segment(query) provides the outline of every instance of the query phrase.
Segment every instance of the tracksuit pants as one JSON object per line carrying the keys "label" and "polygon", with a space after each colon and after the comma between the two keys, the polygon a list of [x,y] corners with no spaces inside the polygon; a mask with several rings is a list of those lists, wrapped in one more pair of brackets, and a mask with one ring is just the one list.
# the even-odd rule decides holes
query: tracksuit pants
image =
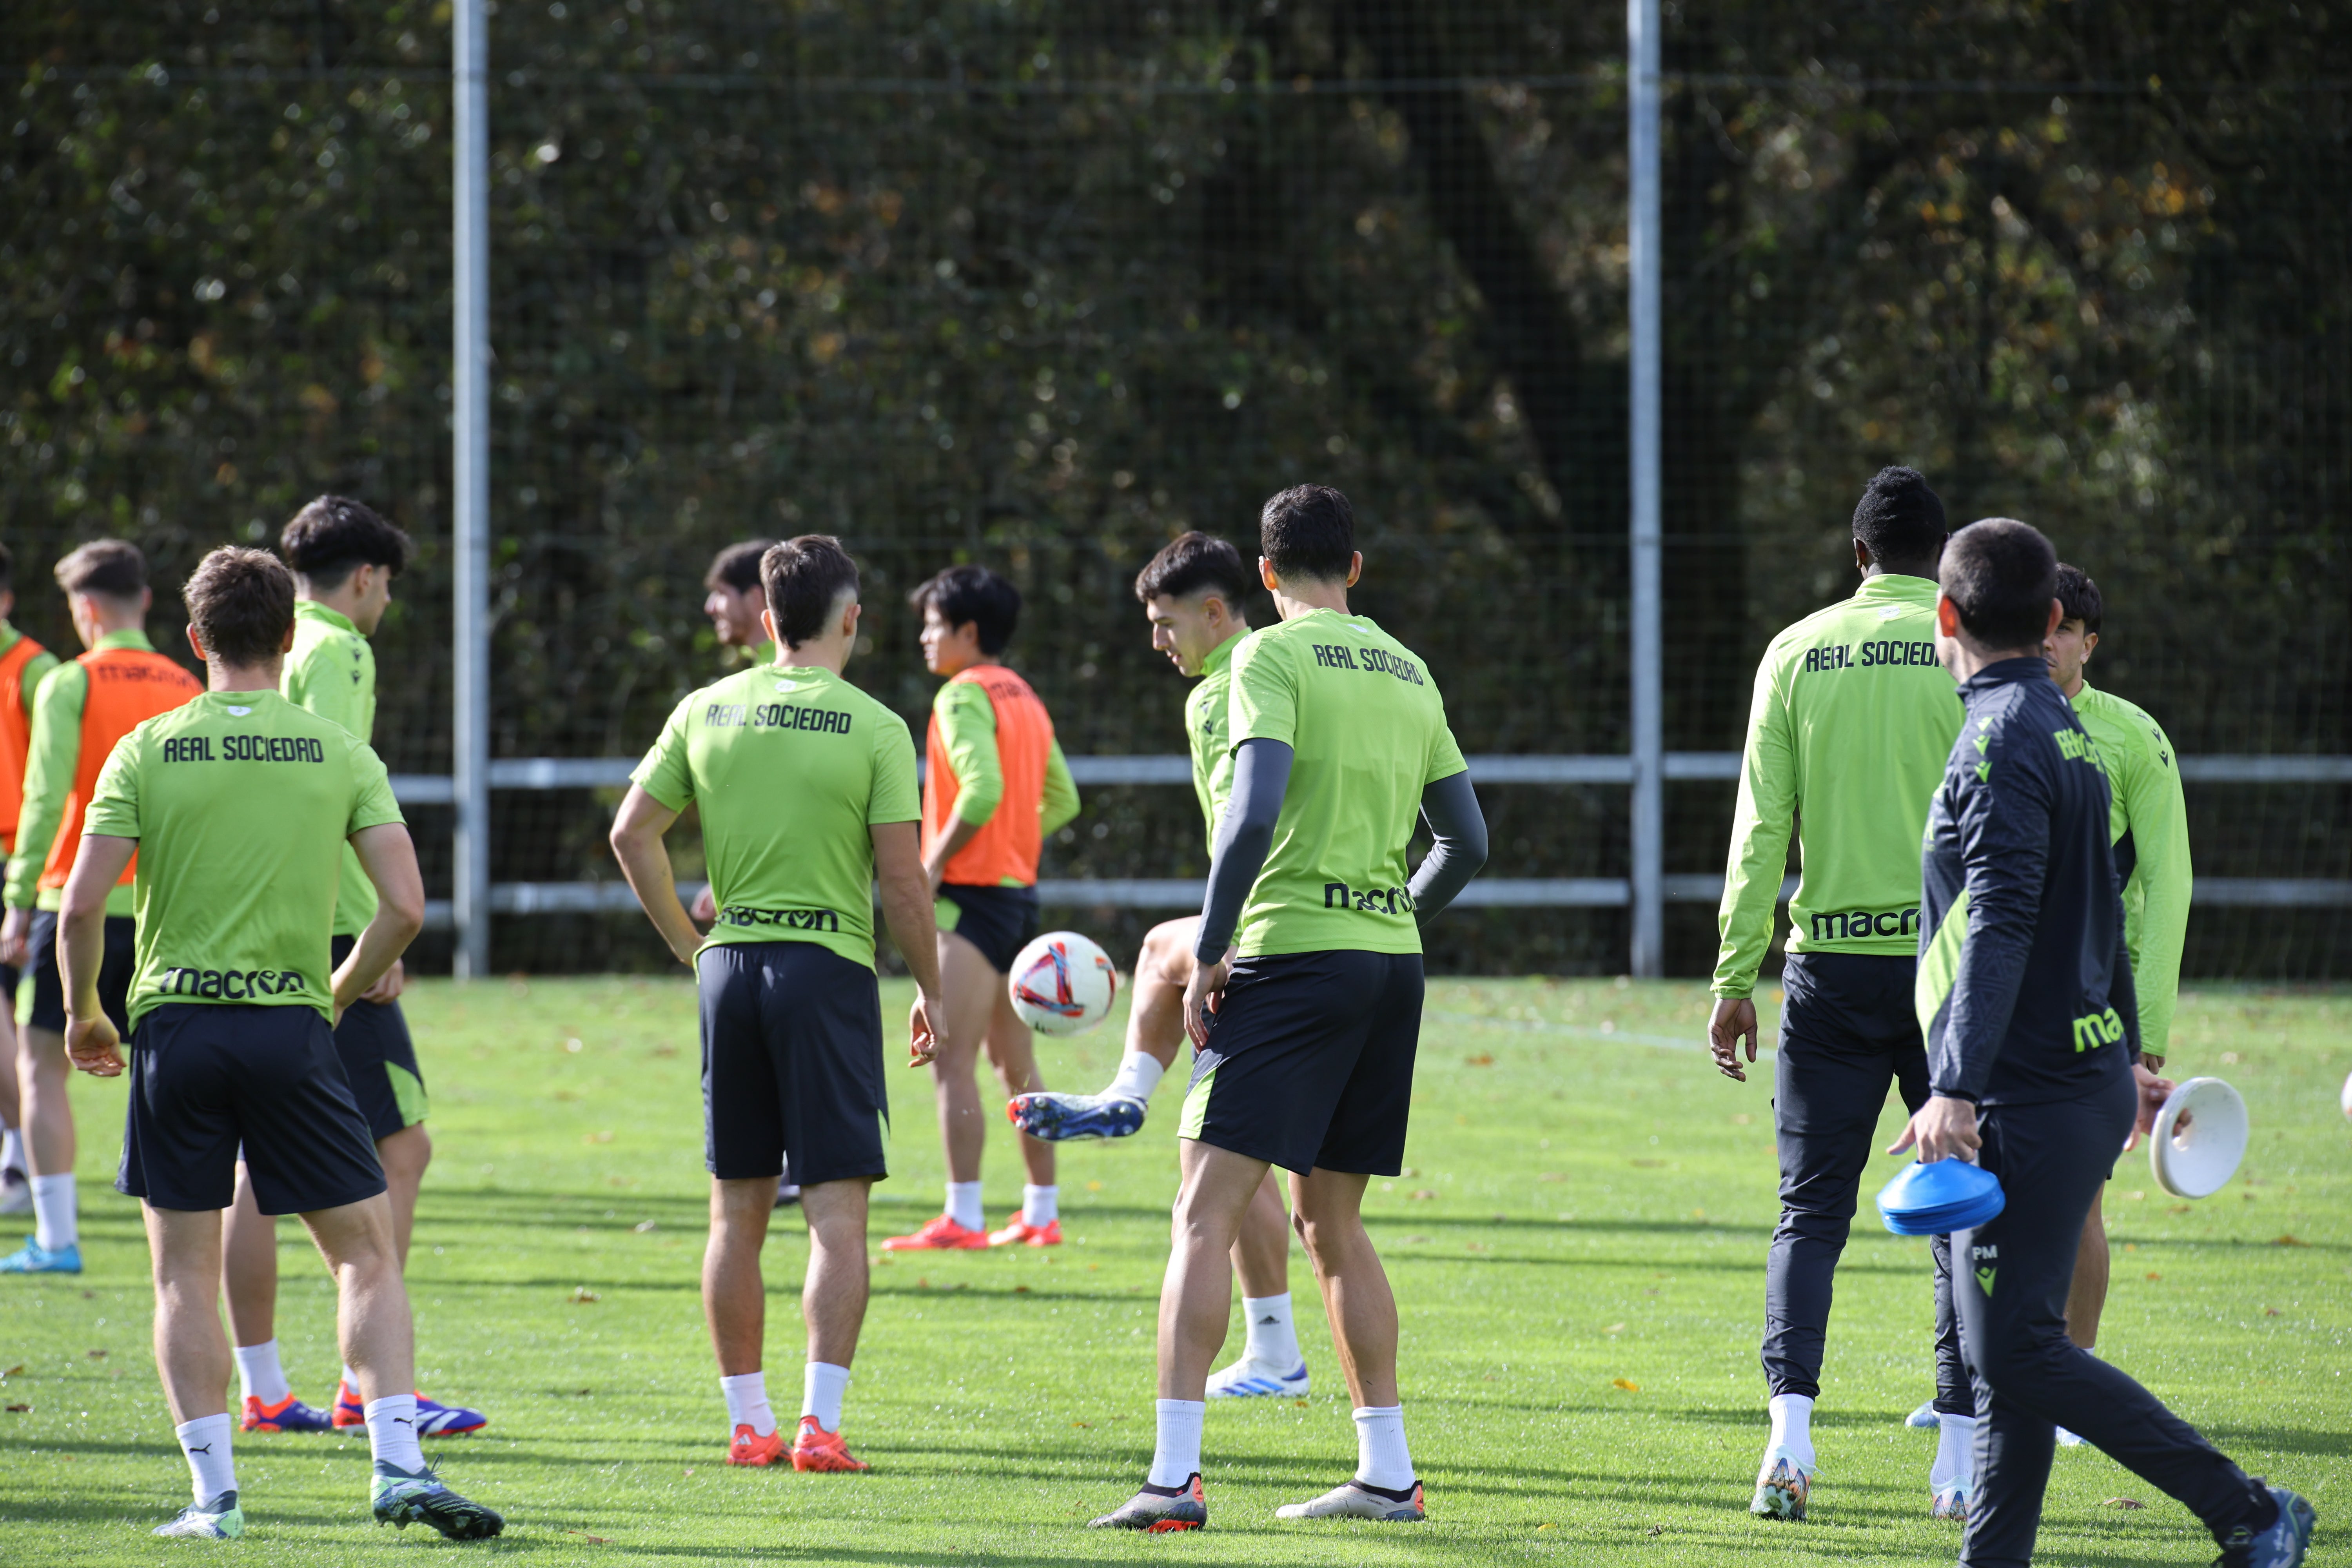
{"label": "tracksuit pants", "polygon": [[2137,1091],[2127,1074],[2086,1099],[2050,1103],[1988,1108],[1981,1112],[1979,1164],[2000,1178],[2008,1205],[1992,1221],[1951,1237],[1954,1254],[1966,1263],[1955,1292],[1975,1403],[1974,1489],[1961,1562],[1968,1568],[2021,1568],[2031,1561],[2059,1425],[2070,1429],[2196,1513],[2225,1547],[2241,1527],[2257,1527],[2273,1513],[2267,1493],[2130,1376],[2076,1347],[2066,1336],[2063,1315],[2083,1226],[2136,1119]]}
{"label": "tracksuit pants", "polygon": [[[1906,1109],[1916,1110],[1928,1095],[1925,1050],[1913,997],[1916,961],[1906,955],[1790,954],[1786,963],[1774,1110],[1783,1209],[1768,1256],[1766,1322],[1760,1357],[1770,1392],[1818,1398],[1834,1273],[1856,1210],[1861,1182],[1874,1156],[1877,1124],[1891,1086],[1899,1089]],[[1937,1410],[1969,1415],[1975,1406],[1961,1360],[1948,1238],[1933,1237]]]}

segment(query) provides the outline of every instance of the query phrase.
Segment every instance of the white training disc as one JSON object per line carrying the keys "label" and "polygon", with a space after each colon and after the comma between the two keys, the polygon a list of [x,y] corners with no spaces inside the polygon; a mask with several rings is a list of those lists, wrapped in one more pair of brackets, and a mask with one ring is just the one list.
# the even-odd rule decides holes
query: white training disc
{"label": "white training disc", "polygon": [[2249,1117],[2243,1099],[2229,1083],[2216,1078],[2195,1078],[2177,1085],[2156,1117],[2150,1141],[2150,1163],[2155,1180],[2172,1195],[2194,1199],[2205,1197],[2221,1189],[2238,1170],[2249,1142]]}

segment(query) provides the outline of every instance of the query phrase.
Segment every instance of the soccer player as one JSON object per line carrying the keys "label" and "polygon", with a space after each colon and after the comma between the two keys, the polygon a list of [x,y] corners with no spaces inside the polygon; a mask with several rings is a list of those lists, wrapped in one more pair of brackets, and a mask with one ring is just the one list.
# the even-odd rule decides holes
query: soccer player
{"label": "soccer player", "polygon": [[[610,835],[617,858],[657,931],[698,979],[711,1222],[701,1287],[731,1429],[730,1463],[813,1471],[864,1471],[841,1436],[844,1396],[868,1299],[866,1227],[871,1184],[887,1175],[882,1132],[887,1114],[873,932],[874,889],[919,992],[909,1024],[917,1063],[929,1059],[941,1005],[930,897],[919,859],[919,805],[912,741],[904,721],[842,678],[858,637],[858,570],[835,539],[810,534],[771,548],[762,561],[766,634],[778,648],[773,664],[732,675],[681,701],[636,771]],[[764,1292],[760,1259],[785,1150],[797,1165],[811,1247],[801,1305],[808,1333],[802,1417],[788,1447],[768,1402],[763,1374]],[[719,916],[706,941],[680,905],[662,836],[688,803],[696,803]]]}
{"label": "soccer player", "polygon": [[[8,623],[15,605],[12,554],[0,544],[0,857],[13,853],[22,800],[22,785],[29,751],[31,714],[39,683],[59,664],[56,656]],[[34,1204],[21,1130],[16,1030],[12,1009],[0,1019],[0,1216],[32,1213]],[[0,963],[0,994],[13,1004],[19,976],[15,963]]]}
{"label": "soccer player", "polygon": [[[1135,593],[1145,610],[1153,642],[1182,675],[1198,679],[1184,709],[1194,784],[1212,850],[1234,771],[1226,738],[1233,654],[1249,630],[1243,606],[1256,583],[1237,551],[1228,542],[1196,531],[1184,533],[1160,551],[1137,576]],[[1141,1127],[1150,1096],[1184,1042],[1181,999],[1192,971],[1198,916],[1161,922],[1147,934],[1137,965],[1125,1056],[1112,1081],[1100,1095],[1035,1093],[1014,1097],[1010,1113],[1024,1131],[1046,1140],[1129,1136]],[[1241,1359],[1209,1378],[1209,1398],[1306,1394],[1310,1383],[1296,1334],[1287,1274],[1290,1226],[1271,1169],[1244,1219],[1232,1257],[1242,1291],[1247,1336]]]}
{"label": "soccer player", "polygon": [[[143,720],[176,707],[203,689],[187,670],[152,647],[142,628],[152,600],[143,554],[127,541],[103,540],[80,546],[58,563],[55,574],[85,653],[54,668],[37,689],[16,838],[5,878],[5,919],[0,922],[0,962],[24,966],[16,1000],[20,1101],[37,1222],[36,1237],[0,1262],[0,1273],[81,1272],[74,1169],[78,1143],[67,1087],[69,1066],[64,1051],[65,998],[57,956],[58,915],[97,776],[119,739]],[[106,906],[104,964],[96,984],[117,1030],[128,1028],[127,1000],[133,965],[132,872],[127,865]]]}
{"label": "soccer player", "polygon": [[[299,707],[340,724],[362,741],[371,741],[376,704],[374,657],[369,643],[390,604],[393,582],[408,562],[408,536],[360,500],[325,494],[304,506],[280,532],[279,550],[296,574],[295,641],[284,663],[280,693]],[[427,1099],[412,1039],[398,1001],[405,976],[397,958],[379,981],[343,1012],[334,1029],[335,1045],[388,1182],[395,1247],[404,1271],[421,1182],[433,1151],[426,1129]],[[363,1405],[353,1372],[346,1365],[329,1414],[296,1399],[281,1363],[273,1323],[278,1287],[277,1222],[257,1209],[249,1178],[241,1168],[236,1197],[226,1220],[223,1279],[242,1393],[241,1427],[247,1431],[319,1431],[362,1425]],[[330,955],[337,964],[347,957],[375,912],[377,900],[354,851],[345,847]],[[477,1432],[488,1423],[480,1412],[440,1404],[417,1394],[417,1427],[422,1437]]]}
{"label": "soccer player", "polygon": [[[714,557],[705,577],[704,614],[711,620],[719,644],[742,667],[756,668],[773,663],[773,647],[762,624],[765,604],[760,563],[775,541],[755,538],[726,547]],[[690,906],[691,918],[707,930],[717,918],[717,905],[708,882],[698,890]],[[801,1187],[793,1181],[790,1151],[786,1151],[773,1206],[786,1206],[798,1201]]]}
{"label": "soccer player", "polygon": [[[1243,641],[1233,657],[1229,736],[1235,749],[1231,798],[1220,821],[1182,1016],[1198,1053],[1180,1128],[1181,1184],[1159,1319],[1156,1450],[1140,1490],[1092,1526],[1156,1531],[1201,1528],[1208,1521],[1201,1455],[1206,1380],[1230,1311],[1229,1250],[1272,1165],[1291,1170],[1293,1205],[1322,1291],[1353,1402],[1360,1459],[1352,1479],[1318,1498],[1278,1509],[1280,1517],[1415,1521],[1425,1517],[1398,1401],[1395,1299],[1360,1215],[1368,1177],[1401,1170],[1423,991],[1419,925],[1443,910],[1485,860],[1486,827],[1438,692],[1419,658],[1347,604],[1362,567],[1348,499],[1329,487],[1303,484],[1272,497],[1262,510],[1260,574],[1282,622]],[[1418,817],[1427,821],[1435,843],[1409,876],[1405,855]]]}
{"label": "soccer player", "polygon": [[2015,520],[1990,519],[1956,532],[1941,558],[1937,649],[1959,689],[1967,715],[1930,810],[1925,844],[1917,1008],[1928,1042],[1931,1090],[1892,1152],[1916,1148],[1922,1162],[1969,1156],[1999,1179],[2009,1201],[1997,1217],[1949,1238],[1965,1263],[1954,1288],[1976,1403],[1975,1484],[1960,1563],[1972,1568],[2030,1563],[2059,1423],[2190,1509],[2221,1545],[2223,1568],[2289,1568],[2303,1561],[2315,1521],[2308,1501],[2251,1479],[2133,1379],[2080,1349],[2067,1338],[2064,1309],[2085,1217],[2129,1132],[2145,1133],[2169,1085],[2139,1062],[2139,1032],[2110,836],[2111,797],[2099,751],[2053,680],[2042,649],[2063,616],[2055,554],[2042,533]]}
{"label": "soccer player", "polygon": [[909,595],[924,616],[920,641],[928,668],[947,679],[936,695],[926,742],[928,769],[923,795],[924,868],[935,894],[944,1014],[936,1018],[940,1044],[932,1063],[938,1114],[949,1167],[946,1211],[911,1235],[886,1239],[889,1250],[963,1249],[1008,1245],[1053,1246],[1060,1243],[1054,1146],[1024,1133],[1019,1137],[1027,1176],[1021,1210],[999,1231],[988,1232],[982,1205],[981,1166],[987,1123],[973,1075],[983,1045],[1008,1095],[1041,1090],[1031,1031],[1013,1010],[1005,982],[1019,951],[1038,932],[1037,868],[1043,839],[1077,815],[1080,805],[1047,710],[1025,680],[1001,663],[1022,608],[1017,588],[985,567],[961,565],[940,572]]}
{"label": "soccer player", "polygon": [[[156,1362],[193,1480],[193,1503],[154,1533],[181,1538],[235,1538],[244,1527],[226,1396],[231,1360],[215,1306],[222,1268],[223,1212],[232,1202],[240,1147],[262,1213],[299,1213],[338,1283],[341,1353],[357,1372],[373,1459],[369,1510],[380,1523],[425,1523],[451,1540],[497,1535],[501,1517],[443,1487],[426,1465],[418,1442],[410,1317],[383,1173],[336,1050],[331,1026],[385,973],[423,924],[423,889],[415,853],[381,761],[362,738],[279,695],[280,664],[295,636],[295,582],[284,564],[266,552],[229,547],[210,552],[184,586],[190,643],[209,671],[205,694],[127,732],[97,778],[58,918],[69,1051],[81,1069],[110,1078],[124,1071],[121,1034],[100,996],[111,892],[136,856],[136,976],[131,991],[130,1102],[117,1187],[142,1200],[154,1271]],[[340,965],[330,960],[344,844],[349,843],[380,902],[373,918]]]}
{"label": "soccer player", "polygon": [[[1740,1047],[1755,1061],[1759,1024],[1752,994],[1769,943],[1792,828],[1801,839],[1801,880],[1791,900],[1773,1109],[1783,1208],[1768,1252],[1763,1362],[1771,1428],[1749,1510],[1756,1515],[1802,1521],[1817,1461],[1809,1421],[1820,1387],[1834,1271],[1847,1239],[1878,1118],[1892,1084],[1915,1109],[1927,1096],[1925,1048],[1911,1003],[1918,926],[1917,849],[1930,796],[1958,727],[1961,710],[1933,650],[1934,574],[1947,534],[1943,504],[1916,469],[1891,466],[1870,480],[1853,515],[1853,561],[1864,580],[1854,595],[1786,628],[1768,647],[1756,679],[1719,922],[1721,938],[1708,1038],[1716,1066],[1741,1082]],[[1948,1249],[1936,1239],[1939,1448],[1930,1474],[1931,1512],[1941,1519],[1965,1515],[1972,1412],[1950,1310]]]}
{"label": "soccer player", "polygon": [[[2193,880],[2183,791],[2173,746],[2158,722],[2136,704],[2088,686],[2084,671],[2100,641],[2104,601],[2097,584],[2078,568],[2061,563],[2056,594],[2065,614],[2044,645],[2044,660],[2100,754],[2113,796],[2109,832],[2124,896],[2126,941],[2138,1007],[2143,1064],[2160,1072],[2166,1061]],[[2095,1349],[2108,1284],[2110,1260],[2100,1204],[2095,1199],[2086,1217],[2066,1310],[2069,1337],[2086,1352]],[[2062,1446],[2080,1446],[2082,1438],[2062,1428],[2057,1436]]]}

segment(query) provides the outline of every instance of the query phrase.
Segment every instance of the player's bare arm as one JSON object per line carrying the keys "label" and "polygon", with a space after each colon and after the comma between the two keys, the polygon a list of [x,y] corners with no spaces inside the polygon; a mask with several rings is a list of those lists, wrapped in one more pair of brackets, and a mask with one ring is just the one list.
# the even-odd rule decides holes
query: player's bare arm
{"label": "player's bare arm", "polygon": [[929,855],[922,858],[921,864],[929,893],[935,898],[942,882],[945,868],[972,840],[986,826],[985,822],[975,823],[960,816],[954,819],[947,830],[935,843]]}
{"label": "player's bare arm", "polygon": [[680,813],[665,805],[638,785],[631,785],[610,832],[610,842],[625,876],[653,924],[679,963],[692,967],[702,937],[678,898],[664,836]]}
{"label": "player's bare arm", "polygon": [[391,969],[423,928],[425,899],[421,875],[411,837],[402,823],[372,826],[350,836],[362,870],[378,892],[378,910],[333,977],[332,989],[336,1021],[352,1004],[365,995]]}
{"label": "player's bare arm", "polygon": [[104,927],[106,901],[139,847],[136,839],[86,834],[65,889],[59,923],[58,960],[67,1002],[66,1047],[76,1067],[97,1077],[116,1077],[124,1071],[118,1030],[100,1004],[99,981],[105,952]]}
{"label": "player's bare arm", "polygon": [[877,824],[870,828],[879,900],[886,922],[919,991],[910,1013],[910,1066],[929,1066],[938,1047],[932,1021],[941,1009],[936,922],[932,901],[934,883],[919,854],[919,822]]}

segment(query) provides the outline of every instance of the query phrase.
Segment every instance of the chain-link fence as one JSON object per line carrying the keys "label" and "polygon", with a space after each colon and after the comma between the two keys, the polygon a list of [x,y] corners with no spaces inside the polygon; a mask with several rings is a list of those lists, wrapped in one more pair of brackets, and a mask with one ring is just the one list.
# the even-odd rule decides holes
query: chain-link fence
{"label": "chain-link fence", "polygon": [[[698,603],[711,552],[746,536],[838,531],[866,563],[870,643],[851,673],[919,725],[929,698],[903,591],[952,558],[995,565],[1029,598],[1013,660],[1037,682],[1073,754],[1174,752],[1184,685],[1151,650],[1128,584],[1153,548],[1187,525],[1251,542],[1257,502],[1284,483],[1325,479],[1356,499],[1370,563],[1359,604],[1426,656],[1472,752],[1622,753],[1626,747],[1623,35],[1619,14],[1501,0],[1107,6],[1013,1],[843,7],[510,1],[493,14],[494,753],[604,757],[642,750],[676,699],[723,666]],[[1957,516],[2025,516],[2103,583],[2110,613],[2093,679],[2151,709],[2187,754],[2349,752],[2346,496],[2352,495],[2352,284],[2346,130],[2352,41],[2299,15],[2084,4],[2015,14],[1725,5],[1668,7],[1665,137],[1667,747],[1735,750],[1757,654],[1772,630],[1847,590],[1844,519],[1867,475],[1890,460],[1923,467]],[[70,540],[117,532],[142,542],[169,584],[214,542],[264,537],[320,489],[365,495],[425,546],[379,640],[382,749],[397,773],[449,771],[447,19],[422,5],[181,6],[128,16],[29,5],[0,20],[16,89],[0,156],[0,489],[27,629],[69,642],[45,567]],[[2208,877],[2352,879],[2345,784],[2190,785],[2199,871]],[[1582,784],[1489,788],[1498,872],[1558,879],[1626,875],[1623,789]],[[1189,790],[1098,788],[1045,867],[1055,878],[1197,877],[1206,858]],[[1489,970],[1611,971],[1624,962],[1622,909],[1469,911],[1434,930],[1433,963]],[[2269,977],[2342,973],[2352,927],[2341,909],[2202,905],[2191,921],[2190,971]],[[498,881],[610,879],[607,791],[501,791],[491,827]],[[660,958],[640,921],[532,914],[499,924],[501,967],[638,966]],[[1720,872],[1731,786],[1688,781],[1668,790],[1668,872]],[[1714,950],[1711,900],[1669,907],[1669,969],[1702,971]],[[434,891],[446,890],[446,808],[413,811]],[[1152,913],[1074,912],[1122,952]]]}

